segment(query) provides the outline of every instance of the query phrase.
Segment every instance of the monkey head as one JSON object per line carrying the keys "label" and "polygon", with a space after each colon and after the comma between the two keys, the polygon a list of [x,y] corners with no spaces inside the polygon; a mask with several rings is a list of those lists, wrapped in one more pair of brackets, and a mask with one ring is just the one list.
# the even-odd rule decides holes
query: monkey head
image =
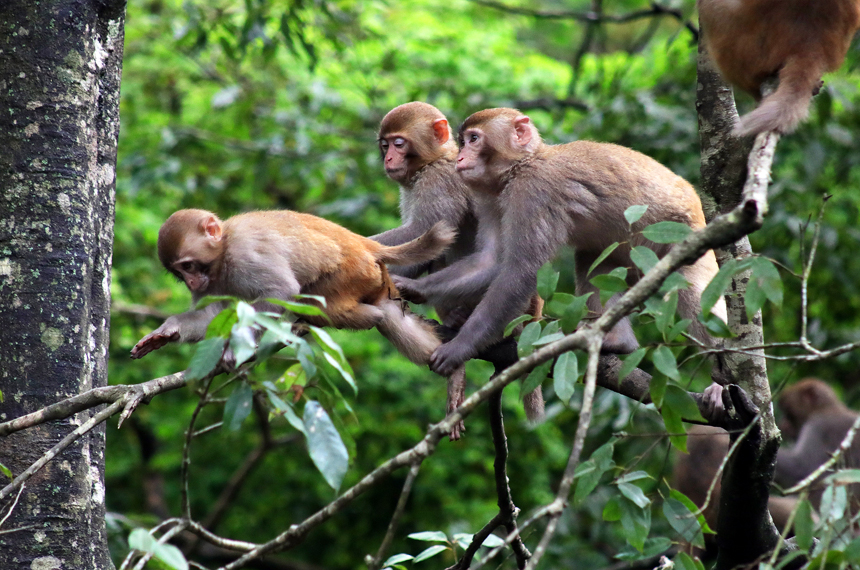
{"label": "monkey head", "polygon": [[460,149],[457,159],[456,169],[466,183],[478,190],[485,189],[500,191],[499,181],[514,163],[535,152],[542,144],[541,137],[529,118],[515,109],[497,108],[480,111],[467,118],[459,128],[458,139]]}
{"label": "monkey head", "polygon": [[783,418],[779,423],[779,428],[789,439],[796,439],[801,428],[812,415],[824,411],[841,408],[842,404],[835,392],[827,383],[815,378],[806,378],[785,389],[779,398],[778,405],[783,414]]}
{"label": "monkey head", "polygon": [[386,174],[393,180],[401,184],[408,184],[419,170],[425,166],[444,156],[454,157],[456,149],[448,122],[444,115],[434,106],[421,102],[411,102],[399,106],[391,110],[383,119],[380,125],[378,143]]}
{"label": "monkey head", "polygon": [[216,215],[205,210],[185,209],[173,213],[160,229],[158,240],[158,256],[165,268],[185,283],[195,297],[213,293],[208,290],[220,267],[224,251],[222,223]]}

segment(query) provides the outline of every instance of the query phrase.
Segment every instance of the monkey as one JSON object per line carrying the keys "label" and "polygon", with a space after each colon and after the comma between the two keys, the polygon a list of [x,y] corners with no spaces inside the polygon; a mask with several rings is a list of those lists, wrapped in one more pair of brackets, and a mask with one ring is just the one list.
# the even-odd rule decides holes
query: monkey
{"label": "monkey", "polygon": [[[775,483],[784,488],[791,487],[808,476],[829,459],[838,448],[859,414],[848,408],[838,397],[833,389],[826,383],[816,378],[806,378],[783,390],[777,402],[783,416],[779,426],[784,435],[795,440],[794,446],[781,446],[777,455],[775,475]],[[837,464],[850,468],[860,468],[860,433],[844,453]],[[852,484],[849,488],[850,508],[854,514],[860,509],[860,486]],[[814,487],[810,497],[816,508],[820,501],[822,489]]]}
{"label": "monkey", "polygon": [[[759,103],[757,108],[740,119],[735,131],[740,137],[767,131],[776,131],[783,134],[790,133],[807,117],[810,100],[820,90],[822,74],[836,70],[841,66],[854,34],[860,26],[860,0],[698,0],[699,17],[708,51],[726,80],[754,97]],[[761,84],[773,76],[778,76],[779,84],[775,92],[762,99]]]}
{"label": "monkey", "polygon": [[[718,470],[729,449],[729,435],[724,429],[709,426],[693,425],[688,429],[687,454],[678,454],[672,474],[672,486],[690,499],[699,509],[704,506],[711,483],[717,475]],[[768,503],[768,507],[775,525],[780,532],[786,527],[788,520],[799,500],[795,497],[770,496]],[[710,529],[717,530],[721,493],[721,482],[718,478],[707,506],[703,512],[704,517]],[[715,535],[705,534],[706,550],[711,551],[716,549]],[[687,545],[684,550],[694,554],[692,545]]]}
{"label": "monkey", "polygon": [[[405,265],[434,259],[454,240],[455,230],[442,221],[432,226],[426,233],[400,246],[389,247],[358,235],[334,223],[312,215],[289,211],[259,211],[237,215],[222,222],[213,212],[187,208],[172,214],[159,230],[158,256],[165,268],[186,284],[195,302],[208,295],[232,295],[268,310],[278,307],[262,300],[269,298],[288,300],[298,293],[325,297],[324,316],[304,315],[302,319],[312,325],[357,330],[376,328],[406,357],[417,364],[427,364],[431,353],[441,342],[433,327],[418,316],[404,309],[384,263]],[[209,322],[224,306],[215,303],[204,308],[169,317],[160,327],[140,340],[131,351],[132,358],[140,358],[170,342],[195,342],[203,339]],[[464,383],[463,367],[448,375],[450,384]],[[459,438],[461,426],[455,426],[450,435],[451,439]]]}
{"label": "monkey", "polygon": [[[460,286],[486,292],[455,338],[437,348],[431,358],[431,367],[444,376],[500,337],[505,325],[521,313],[536,289],[536,273],[544,263],[554,258],[561,246],[568,244],[574,248],[576,293],[580,295],[597,291],[588,280],[588,270],[602,252],[614,242],[621,244],[595,268],[595,274],[604,274],[618,267],[634,268],[629,256],[632,246],[647,245],[660,257],[672,246],[647,241],[639,231],[646,226],[661,221],[676,221],[698,230],[706,225],[699,197],[690,184],[650,157],[614,144],[580,141],[554,146],[545,144],[529,118],[515,109],[500,108],[481,111],[468,117],[459,130],[460,149],[456,169],[474,192],[494,196],[502,216],[498,238],[500,257],[495,267],[466,276]],[[679,291],[679,314],[692,320],[690,332],[704,342],[712,342],[703,325],[697,321],[701,292],[718,270],[714,253],[710,250],[696,262],[679,270],[690,286]],[[622,319],[604,338],[602,352],[627,354],[639,347],[628,318]],[[648,205],[646,212],[631,228],[624,218],[625,209],[634,205]],[[603,311],[598,295],[592,293],[587,302],[589,310],[598,315]],[[725,321],[725,305],[722,298],[712,311]],[[628,272],[627,281],[632,285],[641,276],[635,269]],[[617,301],[618,294],[609,299],[607,307]]]}
{"label": "monkey", "polygon": [[[458,231],[455,242],[446,251],[442,259],[402,266],[392,265],[389,269],[392,274],[415,277],[429,270],[438,269],[474,252],[477,223],[469,190],[456,173],[454,166],[458,150],[447,119],[444,114],[431,104],[415,101],[398,106],[387,113],[380,123],[377,142],[387,177],[400,184],[400,212],[403,222],[400,226],[369,238],[389,246],[401,245],[421,235],[438,222],[444,220]],[[435,307],[444,323],[451,308],[440,304]]]}
{"label": "monkey", "polygon": [[[411,284],[413,278],[428,270],[431,284],[440,284],[423,296],[413,289],[410,300],[420,303],[428,302],[436,311],[445,327],[458,329],[481,299],[482,291],[462,292],[457,290],[457,283],[463,280],[464,266],[468,272],[473,267],[489,271],[495,268],[500,215],[493,198],[472,193],[457,173],[455,167],[458,149],[446,116],[434,106],[423,102],[411,102],[396,107],[386,114],[379,126],[378,143],[386,174],[400,185],[400,211],[403,225],[370,238],[386,245],[399,245],[419,235],[442,219],[457,229],[457,239],[442,258],[429,263],[389,267],[395,283]],[[524,397],[523,403],[529,421],[536,421],[543,417],[545,404],[539,387]],[[465,398],[464,384],[449,387],[448,412],[455,410]],[[529,312],[539,318],[543,301],[535,294]]]}

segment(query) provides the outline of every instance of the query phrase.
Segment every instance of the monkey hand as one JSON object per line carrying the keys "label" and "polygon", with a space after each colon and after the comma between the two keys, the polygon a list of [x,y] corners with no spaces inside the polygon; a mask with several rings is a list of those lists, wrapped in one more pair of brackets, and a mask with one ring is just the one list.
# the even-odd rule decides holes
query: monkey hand
{"label": "monkey hand", "polygon": [[401,297],[406,300],[418,304],[426,303],[426,298],[418,290],[416,286],[416,280],[401,276],[395,275],[391,275],[392,279]]}
{"label": "monkey hand", "polygon": [[143,338],[131,349],[131,359],[137,359],[141,358],[147,354],[162,347],[171,342],[175,342],[179,340],[180,334],[177,326],[170,326],[166,323]]}
{"label": "monkey hand", "polygon": [[462,342],[458,342],[456,338],[453,340],[443,344],[436,348],[430,358],[429,363],[431,370],[443,376],[450,377],[455,371],[459,367],[475,355],[475,351],[470,347]]}

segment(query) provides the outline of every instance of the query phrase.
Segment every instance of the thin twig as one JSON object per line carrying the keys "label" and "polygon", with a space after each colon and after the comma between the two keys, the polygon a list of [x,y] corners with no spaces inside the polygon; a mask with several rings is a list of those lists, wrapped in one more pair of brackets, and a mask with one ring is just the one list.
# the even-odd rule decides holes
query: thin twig
{"label": "thin twig", "polygon": [[386,554],[392,543],[401,519],[405,510],[406,504],[415,480],[420,470],[420,464],[417,463],[412,465],[405,481],[393,515],[390,522],[385,536],[375,556],[368,555],[365,560],[368,566],[372,570],[378,570],[380,567]]}
{"label": "thin twig", "polygon": [[6,514],[0,521],[0,526],[1,528],[6,521],[11,515],[26,485],[22,483],[19,488],[15,498]]}

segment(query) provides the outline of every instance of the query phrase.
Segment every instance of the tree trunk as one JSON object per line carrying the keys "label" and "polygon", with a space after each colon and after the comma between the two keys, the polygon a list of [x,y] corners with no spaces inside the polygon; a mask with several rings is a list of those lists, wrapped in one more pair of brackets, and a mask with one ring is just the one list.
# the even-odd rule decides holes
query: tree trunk
{"label": "tree trunk", "polygon": [[[0,422],[27,413],[61,399],[106,384],[112,243],[113,239],[116,152],[119,123],[119,97],[125,9],[125,0],[3,0],[0,4],[0,272],[0,387],[4,400],[0,405]],[[104,432],[100,426],[78,440],[28,481],[0,531],[0,568],[6,569],[105,569],[111,567],[105,531]],[[0,438],[0,462],[17,475],[88,418],[93,411]],[[0,507],[0,520],[10,511],[14,496]]]}

